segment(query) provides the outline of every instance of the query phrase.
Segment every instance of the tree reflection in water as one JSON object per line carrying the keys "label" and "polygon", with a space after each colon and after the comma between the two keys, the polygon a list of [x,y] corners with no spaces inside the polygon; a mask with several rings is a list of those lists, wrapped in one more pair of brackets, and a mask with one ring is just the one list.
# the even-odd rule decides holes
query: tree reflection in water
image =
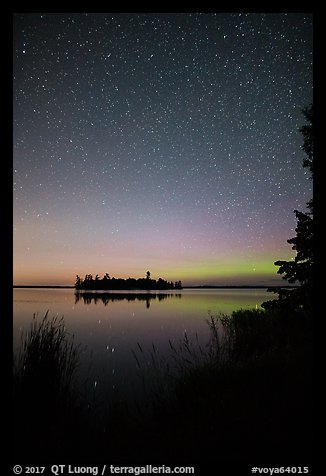
{"label": "tree reflection in water", "polygon": [[160,301],[169,298],[181,298],[181,293],[125,293],[103,292],[75,292],[75,304],[82,300],[84,304],[88,304],[102,302],[106,307],[109,302],[119,301],[126,300],[129,302],[138,300],[146,302],[146,308],[150,308],[150,301],[154,299]]}

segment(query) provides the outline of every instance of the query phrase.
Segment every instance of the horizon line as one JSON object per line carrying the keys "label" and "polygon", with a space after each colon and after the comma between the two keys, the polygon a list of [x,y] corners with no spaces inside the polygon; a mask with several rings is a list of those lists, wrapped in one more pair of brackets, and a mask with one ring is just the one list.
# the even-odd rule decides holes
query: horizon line
{"label": "horizon line", "polygon": [[[259,288],[263,289],[272,288],[295,288],[299,285],[266,285],[256,284],[258,285],[252,284],[242,284],[240,285],[186,285],[181,288],[184,289],[203,289],[201,288],[209,289],[209,288],[213,289],[234,288],[232,289],[241,288]],[[17,285],[13,284],[13,288],[46,288],[51,289],[55,288],[68,289],[75,289],[75,285]],[[91,291],[100,291],[95,289]],[[114,289],[111,290],[114,291]],[[79,290],[82,291],[84,290]]]}

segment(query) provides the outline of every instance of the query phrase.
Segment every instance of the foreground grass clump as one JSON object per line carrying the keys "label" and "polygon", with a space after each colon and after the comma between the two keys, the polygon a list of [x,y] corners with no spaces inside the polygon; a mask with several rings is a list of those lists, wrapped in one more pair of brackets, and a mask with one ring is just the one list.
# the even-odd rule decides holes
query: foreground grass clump
{"label": "foreground grass clump", "polygon": [[29,329],[22,336],[22,342],[21,349],[18,355],[14,356],[13,387],[13,412],[15,439],[15,447],[23,453],[29,454],[31,444],[37,444],[44,454],[50,449],[53,454],[62,449],[78,434],[79,424],[75,424],[81,417],[79,401],[75,387],[75,376],[79,361],[79,348],[74,342],[74,337],[69,334],[65,326],[63,318],[54,317],[50,319],[47,313],[40,321],[35,314]]}
{"label": "foreground grass clump", "polygon": [[54,399],[59,398],[62,402],[68,398],[70,393],[75,371],[78,365],[78,347],[74,345],[73,338],[69,338],[65,326],[63,318],[59,319],[56,316],[49,320],[47,312],[45,316],[41,321],[38,321],[35,315],[29,330],[22,337],[22,347],[18,358],[15,362],[14,375],[16,388],[22,387],[26,396],[37,393],[39,397]]}
{"label": "foreground grass clump", "polygon": [[304,345],[312,346],[312,323],[305,313],[299,313],[283,312],[280,310],[265,311],[260,309],[255,310],[242,310],[234,311],[231,316],[219,316],[211,319],[210,327],[212,332],[219,322],[222,329],[222,345],[227,355],[228,362],[245,362],[260,359],[285,357],[285,353],[289,357],[297,352]]}

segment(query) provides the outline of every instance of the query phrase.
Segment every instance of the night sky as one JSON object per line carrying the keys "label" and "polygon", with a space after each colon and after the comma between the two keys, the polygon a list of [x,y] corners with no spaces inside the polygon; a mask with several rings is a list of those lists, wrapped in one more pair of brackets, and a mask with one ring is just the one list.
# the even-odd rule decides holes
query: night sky
{"label": "night sky", "polygon": [[312,102],[312,15],[303,13],[18,13],[14,16],[13,81],[14,261],[14,284],[74,284],[76,273],[83,277],[87,273],[120,277],[144,277],[149,269],[153,279],[182,280],[183,284],[270,285],[283,282],[273,261],[288,258],[295,256],[286,240],[294,236],[296,223],[294,208],[304,211],[312,193],[312,182],[302,164],[305,155],[302,149],[303,139],[298,129],[306,122],[301,110]]}

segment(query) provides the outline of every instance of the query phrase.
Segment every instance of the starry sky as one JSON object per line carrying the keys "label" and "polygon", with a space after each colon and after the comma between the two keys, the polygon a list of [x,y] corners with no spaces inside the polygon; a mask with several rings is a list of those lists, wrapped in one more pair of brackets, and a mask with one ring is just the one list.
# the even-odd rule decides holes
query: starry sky
{"label": "starry sky", "polygon": [[15,13],[13,21],[13,284],[74,284],[76,274],[83,277],[87,273],[120,277],[143,277],[149,269],[153,279],[182,280],[184,285],[269,285],[283,283],[273,262],[279,259],[290,259],[295,255],[286,240],[294,236],[296,223],[294,209],[305,210],[312,193],[312,182],[302,164],[305,155],[302,149],[303,139],[298,129],[306,122],[301,110],[312,102],[313,88],[312,13],[125,13]]}

